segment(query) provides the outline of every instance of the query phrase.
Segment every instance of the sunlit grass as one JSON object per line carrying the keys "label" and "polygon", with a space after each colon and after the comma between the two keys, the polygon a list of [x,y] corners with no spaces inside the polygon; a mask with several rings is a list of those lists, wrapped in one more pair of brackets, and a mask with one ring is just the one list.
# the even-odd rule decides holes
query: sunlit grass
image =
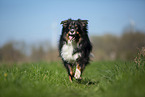
{"label": "sunlit grass", "polygon": [[84,96],[91,97],[144,97],[145,95],[145,76],[144,78],[145,72],[144,67],[138,68],[137,69],[135,64],[131,62],[111,61],[102,61],[100,62],[93,62],[88,65],[85,70],[82,77],[83,77],[82,81],[78,81],[74,80],[71,84],[69,81],[67,73],[63,65],[61,62],[57,62],[47,63],[43,62],[37,63],[19,64],[15,64],[12,66],[2,64],[0,67],[0,97],[54,97],[86,97]]}

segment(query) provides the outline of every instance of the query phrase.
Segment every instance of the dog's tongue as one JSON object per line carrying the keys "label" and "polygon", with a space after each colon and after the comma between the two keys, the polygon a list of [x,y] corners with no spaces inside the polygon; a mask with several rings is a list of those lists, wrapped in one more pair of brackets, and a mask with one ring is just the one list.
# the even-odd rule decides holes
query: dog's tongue
{"label": "dog's tongue", "polygon": [[71,36],[69,36],[69,39],[72,40],[74,38]]}

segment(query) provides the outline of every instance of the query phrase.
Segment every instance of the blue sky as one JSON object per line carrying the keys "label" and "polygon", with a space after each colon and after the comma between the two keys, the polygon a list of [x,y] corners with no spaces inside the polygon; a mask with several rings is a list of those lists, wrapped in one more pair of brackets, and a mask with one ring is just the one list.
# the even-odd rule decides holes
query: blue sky
{"label": "blue sky", "polygon": [[55,46],[59,38],[59,36],[61,32],[61,27],[60,22],[69,18],[76,19],[80,18],[81,19],[85,19],[89,20],[88,29],[90,37],[92,35],[103,35],[107,33],[117,35],[121,35],[122,32],[125,27],[129,25],[131,21],[135,23],[135,28],[140,30],[145,31],[145,0],[0,0],[0,45],[2,45],[6,42],[12,40],[23,41],[27,43],[32,43],[40,41],[50,41]]}

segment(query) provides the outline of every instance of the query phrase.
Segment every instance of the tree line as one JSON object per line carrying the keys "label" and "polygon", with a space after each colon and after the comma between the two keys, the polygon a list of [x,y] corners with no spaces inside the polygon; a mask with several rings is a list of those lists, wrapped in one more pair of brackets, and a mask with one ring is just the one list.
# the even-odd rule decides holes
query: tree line
{"label": "tree line", "polygon": [[[108,34],[101,36],[91,36],[90,38],[93,46],[93,50],[92,52],[94,56],[92,59],[93,60],[133,60],[137,54],[138,50],[144,47],[145,47],[145,32],[139,31],[125,31],[121,36],[117,36],[109,34]],[[0,62],[29,62],[48,61],[56,61],[60,60],[57,48],[52,48],[50,44],[51,44],[50,42],[46,41],[45,41],[42,43],[37,44],[37,46],[35,45],[26,45],[26,43],[22,42],[15,41],[11,41],[0,47]]]}

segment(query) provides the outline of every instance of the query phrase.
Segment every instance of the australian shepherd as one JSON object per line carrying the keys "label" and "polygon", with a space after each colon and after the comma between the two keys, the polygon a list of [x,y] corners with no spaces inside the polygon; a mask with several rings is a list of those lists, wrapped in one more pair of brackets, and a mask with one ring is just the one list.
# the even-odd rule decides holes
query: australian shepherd
{"label": "australian shepherd", "polygon": [[[69,80],[72,82],[74,76],[75,78],[76,79],[81,79],[81,77],[82,73],[85,68],[85,67],[89,62],[90,58],[90,53],[92,50],[92,46],[88,36],[87,26],[88,22],[88,20],[80,20],[82,19],[75,20],[69,19],[61,22],[61,23],[63,26],[62,31],[59,42],[59,52],[60,56],[62,59],[63,63],[67,70],[69,76]],[[76,66],[76,69],[74,74],[73,67]]]}

